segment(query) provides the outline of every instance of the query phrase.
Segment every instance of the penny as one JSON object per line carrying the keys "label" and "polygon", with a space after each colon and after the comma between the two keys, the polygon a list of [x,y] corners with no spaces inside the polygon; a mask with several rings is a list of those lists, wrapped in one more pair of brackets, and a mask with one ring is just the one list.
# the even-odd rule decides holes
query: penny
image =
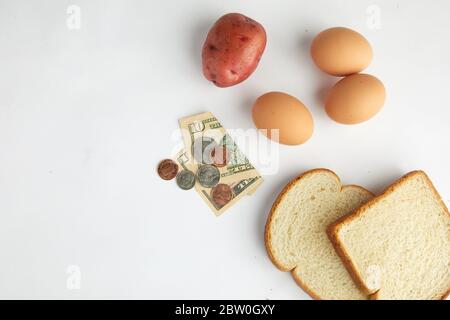
{"label": "penny", "polygon": [[216,142],[213,138],[209,137],[203,137],[203,136],[195,139],[193,144],[192,145],[192,153],[195,161],[200,164],[212,164],[211,155],[212,150],[217,146]]}
{"label": "penny", "polygon": [[225,145],[219,145],[214,148],[211,153],[211,159],[213,164],[217,167],[222,167],[226,166],[229,160],[229,154]]}
{"label": "penny", "polygon": [[217,184],[211,191],[211,196],[212,200],[217,206],[222,207],[226,205],[226,204],[230,202],[233,196],[232,190],[230,186],[226,184]]}
{"label": "penny", "polygon": [[178,171],[178,166],[173,160],[169,159],[165,159],[160,162],[157,169],[158,174],[162,179],[166,180],[170,180],[174,178],[177,175]]}
{"label": "penny", "polygon": [[197,172],[197,178],[201,186],[205,187],[206,188],[211,188],[215,186],[219,182],[220,178],[220,173],[218,169],[214,166],[210,165],[203,165],[201,166],[200,166]]}
{"label": "penny", "polygon": [[176,182],[179,187],[184,190],[188,190],[194,187],[196,179],[196,178],[195,174],[191,171],[187,170],[182,170],[177,174],[176,178]]}

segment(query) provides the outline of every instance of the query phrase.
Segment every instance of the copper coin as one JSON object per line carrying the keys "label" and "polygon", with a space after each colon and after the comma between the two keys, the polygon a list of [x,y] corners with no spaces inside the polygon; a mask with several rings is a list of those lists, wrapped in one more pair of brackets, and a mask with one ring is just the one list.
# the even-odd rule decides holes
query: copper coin
{"label": "copper coin", "polygon": [[177,175],[178,171],[178,166],[173,160],[169,159],[164,159],[166,160],[163,160],[159,163],[157,171],[159,176],[163,179],[166,180],[170,180],[174,178]]}
{"label": "copper coin", "polygon": [[231,187],[229,185],[220,183],[222,184],[220,184],[216,185],[211,191],[211,197],[213,201],[217,206],[222,207],[224,206],[231,201],[233,195]]}
{"label": "copper coin", "polygon": [[213,163],[216,167],[223,167],[227,165],[229,158],[229,154],[226,147],[227,146],[221,145],[216,147],[212,150],[211,154],[211,158]]}

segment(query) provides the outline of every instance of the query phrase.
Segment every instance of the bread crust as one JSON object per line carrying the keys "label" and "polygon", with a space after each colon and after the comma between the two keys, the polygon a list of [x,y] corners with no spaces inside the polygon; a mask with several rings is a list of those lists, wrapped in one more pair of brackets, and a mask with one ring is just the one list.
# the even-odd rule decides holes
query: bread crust
{"label": "bread crust", "polygon": [[275,266],[282,271],[287,272],[289,271],[296,282],[309,296],[316,300],[322,300],[319,294],[315,292],[304,283],[301,278],[295,275],[295,269],[299,266],[290,267],[284,265],[278,261],[272,252],[272,248],[270,244],[270,238],[271,239],[269,230],[273,219],[274,213],[276,209],[284,198],[287,192],[295,185],[301,180],[310,175],[321,173],[326,173],[330,174],[335,177],[338,183],[341,187],[339,193],[345,188],[357,188],[366,192],[373,196],[375,195],[366,189],[360,186],[354,185],[349,185],[343,186],[339,177],[332,171],[328,169],[324,168],[319,168],[307,171],[301,174],[289,182],[282,190],[277,197],[271,208],[266,224],[265,229],[265,234],[264,238],[266,250],[270,259]]}
{"label": "bread crust", "polygon": [[[379,290],[372,290],[367,287],[361,274],[358,270],[355,263],[340,241],[338,234],[340,229],[346,224],[358,218],[365,213],[365,211],[381,200],[388,196],[410,178],[417,176],[422,176],[427,184],[438,200],[440,205],[450,218],[450,214],[445,204],[429,178],[424,171],[416,170],[408,173],[403,176],[385,189],[379,196],[375,197],[364,204],[353,212],[343,216],[327,228],[327,233],[329,238],[333,244],[334,247],[352,277],[365,293],[371,296],[372,299],[379,300]],[[440,300],[445,300],[450,293],[450,287],[444,292],[436,294],[441,297]]]}

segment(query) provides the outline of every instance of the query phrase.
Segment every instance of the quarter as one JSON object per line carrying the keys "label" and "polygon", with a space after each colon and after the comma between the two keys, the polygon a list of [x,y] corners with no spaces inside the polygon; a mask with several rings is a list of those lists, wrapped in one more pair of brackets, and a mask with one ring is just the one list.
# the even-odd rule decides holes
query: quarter
{"label": "quarter", "polygon": [[218,169],[214,166],[210,165],[203,165],[201,166],[200,166],[197,172],[197,178],[201,186],[205,187],[206,188],[211,188],[218,184],[218,183],[220,179],[220,173]]}

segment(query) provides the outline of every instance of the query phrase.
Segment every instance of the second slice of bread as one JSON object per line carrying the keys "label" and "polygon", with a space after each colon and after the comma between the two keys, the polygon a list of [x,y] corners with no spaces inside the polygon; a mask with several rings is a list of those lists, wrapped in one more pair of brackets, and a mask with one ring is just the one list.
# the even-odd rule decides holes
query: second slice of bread
{"label": "second slice of bread", "polygon": [[342,186],[340,180],[332,171],[325,169],[316,169],[305,173],[298,177],[288,184],[278,197],[271,210],[266,226],[265,241],[267,250],[272,261],[280,269],[284,271],[290,271],[298,284],[312,297],[318,299],[356,300],[367,299],[367,295],[362,292],[353,281],[325,233],[328,225],[344,215],[354,210],[373,197],[370,192],[359,186]]}
{"label": "second slice of bread", "polygon": [[448,210],[426,174],[421,171],[413,171],[397,181],[382,194],[367,203],[353,213],[330,226],[329,235],[339,253],[353,274],[368,294],[373,294],[372,299],[399,299],[403,300],[442,299],[448,295],[450,284],[450,271],[449,267],[450,249],[449,235],[450,218]]}

